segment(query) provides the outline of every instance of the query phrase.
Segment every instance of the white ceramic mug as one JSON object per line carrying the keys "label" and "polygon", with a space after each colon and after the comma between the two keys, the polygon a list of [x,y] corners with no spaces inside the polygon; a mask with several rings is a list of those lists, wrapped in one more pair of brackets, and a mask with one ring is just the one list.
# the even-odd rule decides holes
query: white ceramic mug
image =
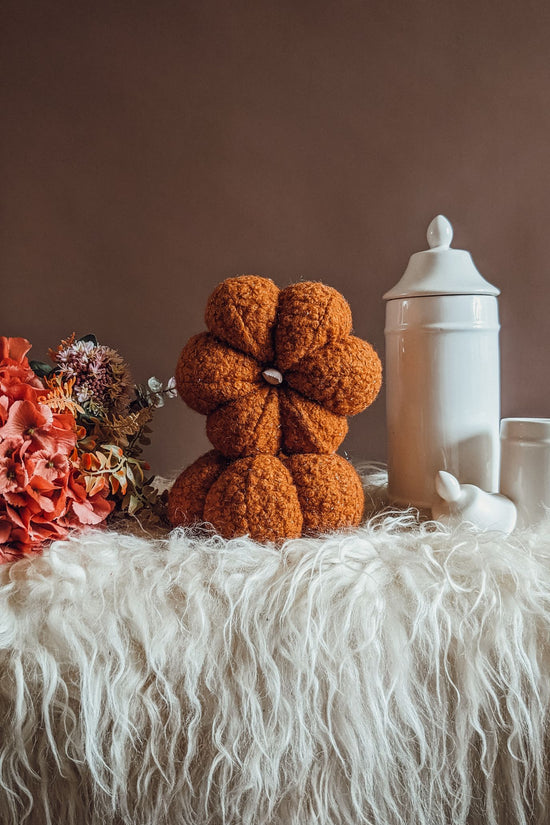
{"label": "white ceramic mug", "polygon": [[534,418],[506,418],[501,421],[500,435],[501,441],[500,476],[500,492],[509,498],[516,504],[518,511],[518,526],[526,526],[539,523],[550,514],[550,419]]}

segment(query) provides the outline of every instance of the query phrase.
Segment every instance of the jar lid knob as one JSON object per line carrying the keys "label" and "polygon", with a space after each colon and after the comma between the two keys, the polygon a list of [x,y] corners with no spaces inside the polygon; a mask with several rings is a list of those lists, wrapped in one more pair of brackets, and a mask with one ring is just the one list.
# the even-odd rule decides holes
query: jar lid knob
{"label": "jar lid knob", "polygon": [[431,221],[427,231],[428,249],[413,254],[402,277],[394,287],[383,295],[385,300],[402,299],[421,296],[468,295],[483,295],[498,296],[499,290],[484,279],[477,269],[469,252],[451,247],[453,236],[453,229],[448,219],[440,214]]}
{"label": "jar lid knob", "polygon": [[430,248],[449,248],[453,238],[453,229],[451,223],[447,218],[440,214],[433,219],[429,225],[427,232],[427,239]]}

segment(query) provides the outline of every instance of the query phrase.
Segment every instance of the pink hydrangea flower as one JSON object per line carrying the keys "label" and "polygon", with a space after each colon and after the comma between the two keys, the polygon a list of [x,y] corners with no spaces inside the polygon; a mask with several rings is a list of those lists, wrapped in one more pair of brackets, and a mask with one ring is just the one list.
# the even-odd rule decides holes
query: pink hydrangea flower
{"label": "pink hydrangea flower", "polygon": [[24,399],[35,401],[44,393],[44,388],[41,382],[31,369],[26,356],[31,347],[30,343],[24,338],[14,338],[0,337],[0,424],[5,422],[10,404],[14,401]]}
{"label": "pink hydrangea flower", "polygon": [[107,499],[108,489],[87,497],[84,483],[80,478],[76,423],[73,415],[54,411],[40,400],[45,398],[45,388],[30,368],[26,356],[30,346],[26,339],[0,337],[0,561],[8,561],[27,553],[37,551],[45,541],[66,537],[70,530],[80,526],[101,523],[112,511],[114,503]]}

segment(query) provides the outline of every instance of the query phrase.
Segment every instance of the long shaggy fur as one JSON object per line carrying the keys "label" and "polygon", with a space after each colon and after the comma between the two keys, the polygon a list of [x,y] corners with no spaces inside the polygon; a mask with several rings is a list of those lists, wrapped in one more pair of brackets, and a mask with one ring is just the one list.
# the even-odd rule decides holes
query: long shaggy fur
{"label": "long shaggy fur", "polygon": [[550,527],[504,539],[494,534],[477,534],[464,527],[451,533],[430,523],[418,524],[411,513],[381,515],[352,533],[292,541],[280,549],[176,531],[162,540],[95,531],[54,545],[42,556],[0,568],[0,822],[4,825],[36,824],[89,825],[408,825],[545,823],[550,802],[546,760],[550,697]]}

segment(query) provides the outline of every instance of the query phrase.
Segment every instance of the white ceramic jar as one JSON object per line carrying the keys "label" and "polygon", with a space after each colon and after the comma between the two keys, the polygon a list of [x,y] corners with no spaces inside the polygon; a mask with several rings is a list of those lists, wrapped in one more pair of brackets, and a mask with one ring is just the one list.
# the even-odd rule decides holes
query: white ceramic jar
{"label": "white ceramic jar", "polygon": [[433,220],[428,229],[429,250],[412,255],[403,277],[395,287],[384,295],[386,302],[386,353],[385,376],[387,419],[389,497],[394,504],[430,509],[436,494],[434,481],[438,470],[449,471],[463,483],[474,484],[488,492],[498,491],[500,392],[497,289],[480,275],[467,251],[450,249],[453,228],[441,214]]}

